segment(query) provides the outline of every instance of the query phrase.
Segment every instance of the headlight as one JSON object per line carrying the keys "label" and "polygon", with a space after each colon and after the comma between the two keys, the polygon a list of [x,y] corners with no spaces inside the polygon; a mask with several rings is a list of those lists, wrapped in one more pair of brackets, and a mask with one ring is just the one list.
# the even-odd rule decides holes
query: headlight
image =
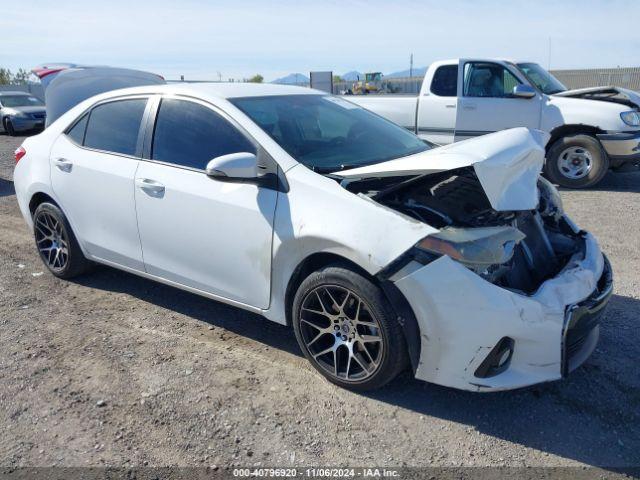
{"label": "headlight", "polygon": [[626,111],[628,112],[623,112],[619,115],[624,123],[630,126],[640,126],[640,113],[637,111]]}
{"label": "headlight", "polygon": [[20,111],[15,111],[12,116],[19,118],[30,118],[29,115],[24,112]]}
{"label": "headlight", "polygon": [[563,206],[560,194],[556,187],[553,184],[543,177],[539,177],[538,183],[539,201],[539,210],[542,216],[551,216],[557,219],[564,214]]}
{"label": "headlight", "polygon": [[437,255],[446,255],[459,262],[486,278],[490,280],[501,265],[510,261],[513,256],[515,245],[526,237],[517,227],[499,227],[471,228],[469,229],[448,227],[435,234],[427,236],[416,245],[418,249]]}

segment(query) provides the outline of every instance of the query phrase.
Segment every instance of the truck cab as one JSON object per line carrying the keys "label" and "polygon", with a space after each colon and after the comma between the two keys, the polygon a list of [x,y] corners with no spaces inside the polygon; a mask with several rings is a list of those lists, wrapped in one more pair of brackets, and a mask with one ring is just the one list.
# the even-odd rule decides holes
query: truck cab
{"label": "truck cab", "polygon": [[434,62],[427,70],[418,96],[394,95],[371,95],[364,97],[351,97],[353,101],[413,131],[425,140],[443,145],[509,128],[522,127],[542,130],[550,134],[547,150],[545,174],[556,183],[571,188],[588,187],[600,181],[609,169],[619,170],[637,168],[640,160],[640,94],[616,87],[601,87],[590,89],[570,90],[539,65],[531,62],[515,62],[507,60],[466,58]]}

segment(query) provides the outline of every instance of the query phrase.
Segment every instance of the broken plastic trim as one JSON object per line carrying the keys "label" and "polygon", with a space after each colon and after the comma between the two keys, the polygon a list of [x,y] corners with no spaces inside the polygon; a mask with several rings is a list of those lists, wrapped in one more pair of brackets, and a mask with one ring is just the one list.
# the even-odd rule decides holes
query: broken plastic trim
{"label": "broken plastic trim", "polygon": [[509,261],[513,256],[515,246],[526,237],[516,227],[504,226],[502,227],[464,228],[447,227],[435,234],[427,236],[416,245],[419,249],[440,255],[446,255],[470,268],[484,267],[503,264]]}

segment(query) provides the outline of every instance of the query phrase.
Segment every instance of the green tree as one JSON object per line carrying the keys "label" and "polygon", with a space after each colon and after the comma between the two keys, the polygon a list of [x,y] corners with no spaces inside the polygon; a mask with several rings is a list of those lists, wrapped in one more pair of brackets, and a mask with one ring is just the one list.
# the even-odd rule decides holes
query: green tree
{"label": "green tree", "polygon": [[1,68],[0,69],[0,85],[6,85],[11,83],[12,77],[11,71],[9,69]]}
{"label": "green tree", "polygon": [[248,82],[253,83],[263,83],[264,78],[262,75],[258,74],[256,74],[248,80]]}
{"label": "green tree", "polygon": [[337,83],[342,82],[342,79],[340,75],[333,75],[333,83]]}
{"label": "green tree", "polygon": [[20,68],[13,77],[11,83],[21,85],[27,84],[29,79],[30,73],[24,69]]}

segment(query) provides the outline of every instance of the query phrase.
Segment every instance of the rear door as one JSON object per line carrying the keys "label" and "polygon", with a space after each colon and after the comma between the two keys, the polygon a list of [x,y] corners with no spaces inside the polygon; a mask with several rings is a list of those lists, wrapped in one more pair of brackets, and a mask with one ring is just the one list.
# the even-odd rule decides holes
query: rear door
{"label": "rear door", "polygon": [[461,93],[458,104],[455,137],[455,141],[462,140],[504,129],[522,126],[532,128],[539,128],[542,103],[542,96],[538,93],[532,98],[527,99],[512,97],[513,87],[524,82],[516,74],[500,63],[488,61],[460,60],[459,70],[458,89]]}
{"label": "rear door", "polygon": [[135,193],[137,214],[146,272],[164,279],[243,304],[265,309],[269,307],[273,224],[277,195],[276,191],[247,183],[228,183],[208,177],[204,171],[207,163],[216,156],[239,152],[264,153],[223,112],[206,103],[184,98],[164,97],[158,108],[147,161],[142,161],[135,177]]}
{"label": "rear door", "polygon": [[51,179],[53,189],[79,240],[88,254],[98,259],[138,270],[143,270],[142,255],[137,226],[134,199],[134,178],[142,150],[141,124],[145,113],[148,99],[143,96],[104,102],[92,108],[55,141],[51,151]]}

